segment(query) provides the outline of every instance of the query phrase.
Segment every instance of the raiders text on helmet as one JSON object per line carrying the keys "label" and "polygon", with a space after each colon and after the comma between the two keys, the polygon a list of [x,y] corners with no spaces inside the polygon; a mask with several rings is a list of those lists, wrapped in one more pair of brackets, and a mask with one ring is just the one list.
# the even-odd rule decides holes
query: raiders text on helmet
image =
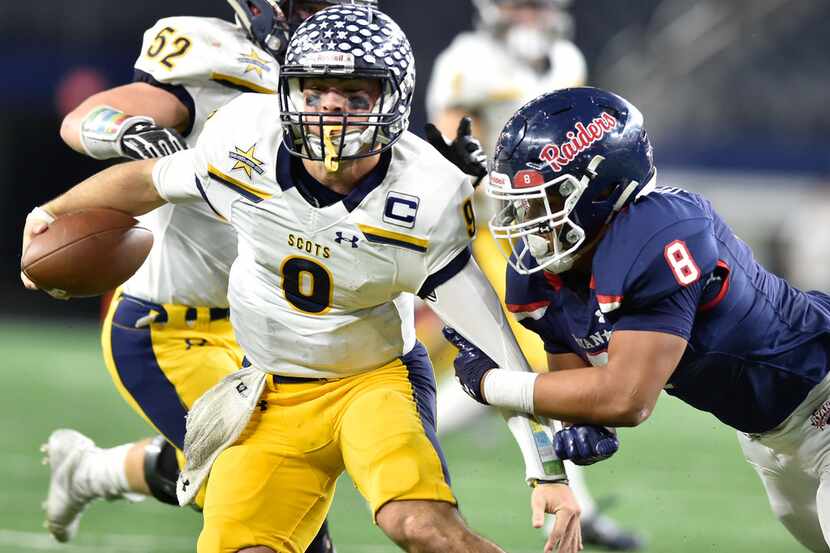
{"label": "raiders text on helmet", "polygon": [[489,223],[494,237],[510,243],[509,262],[519,273],[528,274],[544,269],[556,273],[568,270],[579,256],[594,244],[616,212],[654,186],[655,172],[651,145],[644,127],[642,114],[629,102],[613,93],[594,88],[584,87],[567,89],[543,95],[522,107],[506,125],[497,143],[493,169],[486,192],[503,203]]}

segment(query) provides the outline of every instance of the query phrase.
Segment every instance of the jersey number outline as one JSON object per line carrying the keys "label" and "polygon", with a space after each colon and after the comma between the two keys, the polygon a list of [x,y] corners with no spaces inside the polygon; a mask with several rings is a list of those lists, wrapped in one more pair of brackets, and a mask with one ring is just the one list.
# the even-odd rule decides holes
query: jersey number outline
{"label": "jersey number outline", "polygon": [[331,272],[324,266],[313,259],[302,256],[289,256],[283,260],[280,269],[282,277],[282,289],[286,299],[292,307],[304,313],[314,315],[324,315],[331,307],[333,285]]}
{"label": "jersey number outline", "polygon": [[701,277],[701,272],[689,250],[685,242],[681,240],[674,240],[665,246],[664,251],[664,257],[670,268],[677,283],[685,287],[697,281]]}
{"label": "jersey number outline", "polygon": [[[168,26],[161,29],[154,38],[152,43],[148,48],[146,52],[147,57],[151,59],[156,59],[165,49],[170,51],[157,61],[168,70],[172,70],[175,65],[174,59],[183,56],[190,50],[192,43],[190,39],[182,35],[176,36],[177,32],[174,28]],[[168,38],[172,40],[168,49]]]}
{"label": "jersey number outline", "polygon": [[474,238],[476,234],[476,224],[475,213],[471,195],[462,205],[462,211],[466,226],[467,233],[470,239]]}

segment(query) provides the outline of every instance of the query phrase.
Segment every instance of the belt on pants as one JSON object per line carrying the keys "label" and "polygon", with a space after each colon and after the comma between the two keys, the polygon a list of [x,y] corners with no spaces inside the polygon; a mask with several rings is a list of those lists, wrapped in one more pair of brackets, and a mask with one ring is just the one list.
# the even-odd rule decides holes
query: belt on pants
{"label": "belt on pants", "polygon": [[160,304],[152,302],[126,294],[120,293],[120,303],[113,317],[114,322],[123,326],[138,328],[146,327],[153,323],[164,323],[192,325],[201,319],[211,322],[226,320],[230,317],[230,308],[208,307],[197,307],[182,305]]}
{"label": "belt on pants", "polygon": [[[326,378],[309,377],[287,376],[275,374],[271,373],[271,377],[274,384],[292,384],[301,383],[324,382],[330,380]],[[245,356],[242,363],[243,368],[251,366],[250,362]]]}

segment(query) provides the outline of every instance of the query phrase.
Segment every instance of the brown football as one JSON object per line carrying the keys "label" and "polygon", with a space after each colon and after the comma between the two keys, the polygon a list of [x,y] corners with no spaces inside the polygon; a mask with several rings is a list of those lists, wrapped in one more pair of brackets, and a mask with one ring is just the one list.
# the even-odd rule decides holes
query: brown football
{"label": "brown football", "polygon": [[98,208],[76,211],[57,218],[45,232],[32,238],[21,260],[21,269],[39,288],[70,297],[84,297],[100,295],[120,285],[136,272],[148,255],[153,243],[152,231],[137,225],[138,221],[130,215],[115,210]]}

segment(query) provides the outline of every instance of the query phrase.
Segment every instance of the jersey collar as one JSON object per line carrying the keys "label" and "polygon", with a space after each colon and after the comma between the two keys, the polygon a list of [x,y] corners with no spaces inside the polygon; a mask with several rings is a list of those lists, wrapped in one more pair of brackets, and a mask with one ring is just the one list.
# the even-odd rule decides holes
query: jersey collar
{"label": "jersey collar", "polygon": [[[278,150],[277,161],[277,181],[283,192],[296,186],[303,196],[309,193],[320,201],[323,206],[342,201],[347,211],[351,212],[358,207],[366,196],[383,183],[387,175],[392,158],[392,151],[388,150],[382,153],[380,161],[376,167],[362,179],[360,183],[347,195],[343,196],[331,191],[308,174],[302,165],[300,158],[291,155],[285,145],[281,143]],[[333,195],[339,196],[336,200]]]}

